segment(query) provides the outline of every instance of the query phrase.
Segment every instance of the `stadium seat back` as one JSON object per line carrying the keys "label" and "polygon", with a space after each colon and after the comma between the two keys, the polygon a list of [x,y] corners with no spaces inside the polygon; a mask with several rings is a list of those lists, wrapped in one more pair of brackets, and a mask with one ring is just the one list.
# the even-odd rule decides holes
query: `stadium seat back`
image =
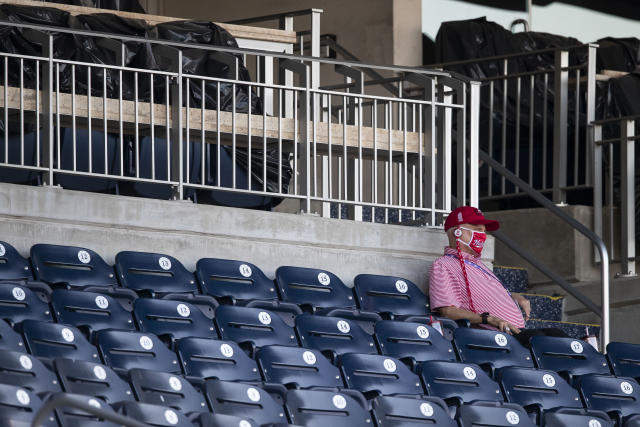
{"label": "stadium seat back", "polygon": [[[111,422],[71,405],[60,405],[53,410],[60,425],[67,427],[118,427],[118,424]],[[104,410],[116,414],[112,407],[100,399],[92,396],[68,393],[57,393],[50,398],[58,398],[62,397],[80,404],[89,405],[98,409]]]}
{"label": "stadium seat back", "polygon": [[266,346],[257,351],[256,358],[261,371],[267,383],[290,384],[300,388],[319,387],[343,387],[343,382],[339,370],[326,359],[319,351],[295,347],[273,346]]}
{"label": "stadium seat back", "polygon": [[147,369],[175,373],[180,372],[180,367],[178,363],[176,354],[169,350],[155,334],[147,333],[113,330],[102,330],[97,333],[97,344],[104,362],[115,370],[129,370],[135,368]]}
{"label": "stadium seat back", "polygon": [[33,278],[29,262],[26,258],[22,257],[19,253],[13,246],[6,242],[0,240],[0,280],[24,280]]}
{"label": "stadium seat back", "polygon": [[206,396],[212,410],[215,413],[251,418],[258,424],[277,423],[286,423],[287,421],[283,407],[270,395],[263,389],[254,385],[215,380],[208,380],[206,383]]}
{"label": "stadium seat back", "polygon": [[196,417],[194,421],[196,426],[205,427],[260,427],[260,426],[251,419],[242,417],[223,414],[203,413]]}
{"label": "stadium seat back", "polygon": [[12,329],[10,325],[5,322],[6,321],[0,319],[0,349],[21,352],[27,351],[21,335]]}
{"label": "stadium seat back", "polygon": [[129,378],[138,401],[152,404],[168,406],[181,411],[186,414],[193,412],[206,412],[208,409],[204,396],[200,393],[185,379],[179,375],[142,369],[133,369],[129,371]]}
{"label": "stadium seat back", "polygon": [[354,278],[354,289],[359,307],[364,310],[395,315],[428,315],[429,311],[428,298],[412,281],[398,277],[373,275],[369,274],[360,274]]}
{"label": "stadium seat back", "polygon": [[13,324],[17,324],[24,320],[29,319],[44,321],[51,321],[52,317],[48,302],[46,300],[44,295],[40,295],[32,290],[28,287],[12,283],[0,283],[0,318],[5,319]]}
{"label": "stadium seat back", "polygon": [[617,342],[612,342],[607,345],[607,356],[614,374],[618,376],[632,377],[636,379],[640,378],[640,344],[636,344]]}
{"label": "stadium seat back", "polygon": [[352,320],[335,317],[329,317],[307,314],[303,314],[296,317],[295,321],[296,329],[300,338],[302,346],[318,350],[322,352],[329,352],[337,354],[352,353],[363,353],[378,354],[377,350],[373,337],[365,332],[359,324]]}
{"label": "stadium seat back", "polygon": [[376,323],[375,328],[375,338],[382,354],[388,355],[397,358],[412,358],[419,362],[430,360],[455,361],[456,357],[451,342],[445,338],[437,331],[427,324],[401,321],[384,320]]}
{"label": "stadium seat back", "polygon": [[117,282],[113,268],[106,263],[97,253],[90,249],[79,247],[44,244],[37,244],[31,247],[30,256],[35,278],[50,284],[62,284],[72,287],[101,286],[115,286]]}
{"label": "stadium seat back", "polygon": [[248,300],[270,300],[277,299],[278,295],[274,283],[255,265],[247,262],[232,260],[208,258],[198,260],[196,267],[196,276],[203,293],[218,298],[243,301]]}
{"label": "stadium seat back", "polygon": [[621,417],[626,417],[635,414],[640,414],[640,386],[636,380],[626,377],[618,377],[594,374],[581,375],[578,388],[587,408],[602,411],[609,414],[614,413]]}
{"label": "stadium seat back", "polygon": [[573,388],[559,375],[554,371],[530,368],[508,367],[502,369],[500,375],[500,381],[504,391],[507,402],[520,404],[524,407],[533,405],[545,410],[561,407],[582,408],[583,406],[577,391]]}
{"label": "stadium seat back", "polygon": [[140,298],[135,301],[133,313],[140,331],[152,333],[159,336],[166,335],[175,340],[187,337],[218,338],[213,319],[213,307],[209,308],[208,316],[197,306],[185,301],[144,298]]}
{"label": "stadium seat back", "polygon": [[473,363],[482,366],[487,365],[494,369],[498,369],[507,366],[534,367],[530,351],[519,343],[513,336],[496,331],[472,328],[457,328],[454,333],[454,338],[453,342],[455,346],[461,361],[468,363]]}
{"label": "stadium seat back", "polygon": [[467,363],[462,363],[442,361],[427,361],[419,365],[418,372],[422,379],[425,387],[429,395],[437,396],[446,399],[455,399],[460,403],[466,403],[476,400],[499,401],[503,401],[503,397],[499,385],[490,378],[478,365]]}
{"label": "stadium seat back", "polygon": [[124,251],[117,254],[115,267],[121,284],[125,287],[140,292],[147,292],[153,294],[182,293],[197,293],[197,286],[194,275],[186,270],[180,261],[168,255],[153,253]]}
{"label": "stadium seat back", "polygon": [[177,353],[186,376],[207,379],[218,379],[228,381],[260,381],[261,377],[256,362],[247,355],[235,342],[197,338],[182,338],[177,345]]}
{"label": "stadium seat back", "polygon": [[513,426],[528,427],[536,427],[524,409],[519,405],[511,403],[495,402],[478,401],[473,403],[463,405],[459,408],[458,417],[461,427],[473,427],[477,426],[496,427],[509,427]]}
{"label": "stadium seat back", "polygon": [[217,307],[215,315],[215,319],[221,338],[234,341],[238,343],[250,343],[258,347],[266,345],[280,345],[297,346],[298,344],[293,328],[289,327],[278,315],[268,310],[258,308],[224,305]]}
{"label": "stadium seat back", "polygon": [[21,325],[26,344],[29,351],[34,356],[47,359],[66,358],[77,360],[84,360],[88,361],[99,362],[98,352],[94,346],[90,344],[81,332],[75,327],[68,325],[30,320],[25,320]]}
{"label": "stadium seat back", "polygon": [[376,392],[384,395],[395,394],[407,394],[412,395],[424,393],[419,378],[397,359],[386,356],[351,353],[341,355],[339,362],[343,377],[348,387],[363,392]]}
{"label": "stadium seat back", "polygon": [[458,427],[457,423],[453,420],[444,404],[439,398],[433,397],[422,397],[418,399],[402,397],[384,396],[378,396],[372,402],[372,413],[378,426],[413,427],[420,424],[432,424],[445,427]]}
{"label": "stadium seat back", "polygon": [[37,393],[48,392],[56,392],[60,391],[60,386],[56,375],[52,372],[37,358],[24,353],[7,350],[0,350],[0,383],[13,385],[23,387]]}
{"label": "stadium seat back", "polygon": [[314,308],[355,308],[355,303],[352,290],[346,286],[335,274],[324,270],[309,268],[283,266],[276,269],[276,281],[280,295],[282,300],[305,306],[310,306]]}
{"label": "stadium seat back", "polygon": [[573,408],[560,408],[552,411],[547,411],[544,415],[544,419],[543,426],[548,427],[584,426],[593,427],[613,427],[614,424],[607,414],[601,411],[589,410]]}
{"label": "stadium seat back", "polygon": [[65,359],[55,359],[54,366],[60,380],[61,385],[65,392],[77,394],[97,397],[111,404],[122,401],[135,399],[128,383],[121,378],[108,366],[97,363]]}
{"label": "stadium seat back", "polygon": [[531,339],[531,351],[539,368],[553,370],[557,372],[566,372],[572,375],[581,375],[591,373],[603,374],[608,375],[611,373],[605,356],[598,352],[590,345],[583,341],[570,338],[540,336],[536,336]]}
{"label": "stadium seat back", "polygon": [[363,427],[371,425],[371,416],[358,400],[346,393],[312,390],[289,390],[286,395],[286,409],[293,424],[314,427],[330,426],[335,427]]}
{"label": "stadium seat back", "polygon": [[[25,427],[31,425],[37,411],[42,405],[42,401],[37,394],[23,387],[5,384],[0,384],[0,425]],[[57,423],[53,415],[45,419],[44,426],[51,427],[58,427]]]}
{"label": "stadium seat back", "polygon": [[138,402],[127,401],[118,406],[121,413],[129,417],[144,423],[157,427],[193,427],[193,424],[185,414],[170,407]]}

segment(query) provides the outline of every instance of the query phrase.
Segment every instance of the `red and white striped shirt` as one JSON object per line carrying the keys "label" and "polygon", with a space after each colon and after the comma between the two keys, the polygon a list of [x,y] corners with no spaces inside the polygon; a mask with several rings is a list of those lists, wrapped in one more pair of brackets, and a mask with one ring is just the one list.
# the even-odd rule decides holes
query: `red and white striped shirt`
{"label": "red and white striped shirt", "polygon": [[[510,294],[495,275],[482,263],[480,257],[461,252],[465,263],[473,304],[477,313],[487,312],[494,316],[509,322],[519,328],[523,328],[525,324],[522,313]],[[469,299],[463,274],[456,250],[446,246],[443,256],[434,261],[430,269],[429,286],[430,307],[434,310],[438,308],[452,306],[471,311]],[[495,329],[493,326],[480,324],[479,327],[490,329]]]}

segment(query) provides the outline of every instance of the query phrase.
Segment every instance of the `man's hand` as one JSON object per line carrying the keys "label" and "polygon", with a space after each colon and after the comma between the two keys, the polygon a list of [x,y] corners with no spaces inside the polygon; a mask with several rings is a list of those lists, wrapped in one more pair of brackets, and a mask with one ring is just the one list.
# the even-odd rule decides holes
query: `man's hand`
{"label": "man's hand", "polygon": [[488,323],[496,328],[502,332],[512,335],[520,333],[520,329],[508,322],[497,317],[489,316],[488,319]]}
{"label": "man's hand", "polygon": [[515,293],[511,295],[514,300],[520,307],[524,312],[525,316],[525,320],[529,320],[531,311],[531,305],[529,300],[520,294],[519,293]]}

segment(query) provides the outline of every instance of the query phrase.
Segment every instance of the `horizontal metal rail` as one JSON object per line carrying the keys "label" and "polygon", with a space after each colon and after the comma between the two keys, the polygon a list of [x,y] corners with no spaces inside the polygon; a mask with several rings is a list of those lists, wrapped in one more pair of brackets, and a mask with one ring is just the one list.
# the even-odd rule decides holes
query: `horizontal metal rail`
{"label": "horizontal metal rail", "polygon": [[308,8],[310,9],[305,9],[293,11],[289,11],[280,13],[273,14],[241,19],[229,21],[225,22],[229,24],[239,25],[243,25],[277,20],[288,17],[308,16],[316,12],[322,12],[322,9],[312,8]]}

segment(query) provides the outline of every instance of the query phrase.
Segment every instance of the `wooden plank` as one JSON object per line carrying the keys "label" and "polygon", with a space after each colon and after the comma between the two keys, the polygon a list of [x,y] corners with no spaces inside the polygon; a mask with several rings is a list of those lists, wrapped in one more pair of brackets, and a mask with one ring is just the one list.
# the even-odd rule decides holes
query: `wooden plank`
{"label": "wooden plank", "polygon": [[[145,14],[79,6],[51,3],[43,4],[43,1],[29,0],[1,0],[0,4],[6,4],[26,6],[45,7],[54,8],[65,11],[73,15],[103,13],[115,14],[123,18],[143,20],[147,22],[151,26],[167,22],[187,20],[183,18],[177,18]],[[214,23],[229,31],[235,38],[240,38],[292,44],[296,43],[296,33],[293,31],[288,31],[258,27],[237,25],[222,23]]]}

